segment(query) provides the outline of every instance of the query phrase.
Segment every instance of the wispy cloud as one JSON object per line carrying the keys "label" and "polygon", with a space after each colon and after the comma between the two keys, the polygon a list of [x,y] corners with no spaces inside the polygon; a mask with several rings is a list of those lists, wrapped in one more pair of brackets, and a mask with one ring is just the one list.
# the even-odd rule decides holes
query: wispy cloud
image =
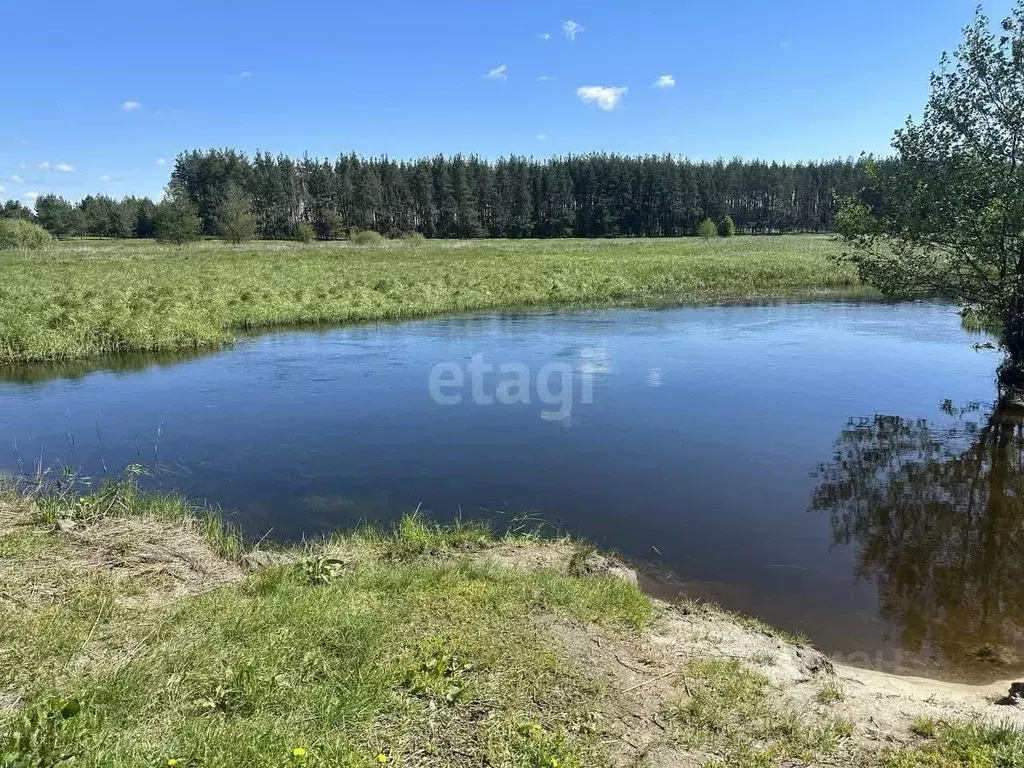
{"label": "wispy cloud", "polygon": [[252,71],[242,71],[237,74],[237,78],[244,79],[252,77]]}
{"label": "wispy cloud", "polygon": [[548,137],[545,133],[539,133],[535,138],[539,141],[546,141]]}
{"label": "wispy cloud", "polygon": [[572,20],[563,22],[562,27],[563,34],[571,41],[574,41],[578,35],[582,34],[586,30],[583,26],[577,22]]}
{"label": "wispy cloud", "polygon": [[577,88],[576,95],[584,103],[595,103],[601,109],[607,111],[614,110],[622,98],[627,93],[628,87],[594,86],[584,86]]}
{"label": "wispy cloud", "polygon": [[62,172],[73,172],[76,170],[76,166],[72,164],[62,162],[60,163],[53,164],[47,161],[43,161],[36,166],[38,169],[46,171],[54,170]]}
{"label": "wispy cloud", "polygon": [[20,184],[24,183],[24,179],[17,174],[14,174],[11,176],[11,180],[16,183]]}
{"label": "wispy cloud", "polygon": [[539,82],[544,82],[553,81],[557,79],[551,76],[545,75],[540,75],[535,79]]}
{"label": "wispy cloud", "polygon": [[0,193],[6,192],[6,188],[4,185],[0,184]]}
{"label": "wispy cloud", "polygon": [[142,106],[139,102],[130,100],[122,103],[120,107],[122,111],[129,112],[135,111],[139,110]]}
{"label": "wispy cloud", "polygon": [[653,87],[665,89],[674,87],[676,85],[676,81],[673,75],[669,74],[665,74],[658,77],[658,79],[653,83]]}
{"label": "wispy cloud", "polygon": [[492,69],[487,73],[486,77],[492,79],[507,79],[508,75],[508,68],[506,64],[502,64]]}
{"label": "wispy cloud", "polygon": [[540,35],[539,34],[539,39],[545,41],[551,40],[552,36],[550,33],[544,33]]}
{"label": "wispy cloud", "polygon": [[33,191],[28,191],[24,196],[24,198],[30,200],[34,202],[40,197],[40,193]]}
{"label": "wispy cloud", "polygon": [[166,164],[166,160],[163,158],[156,158],[155,162],[157,163],[155,164],[162,166]]}
{"label": "wispy cloud", "polygon": [[107,174],[104,174],[99,177],[99,180],[104,182],[108,182],[112,180],[112,176]]}

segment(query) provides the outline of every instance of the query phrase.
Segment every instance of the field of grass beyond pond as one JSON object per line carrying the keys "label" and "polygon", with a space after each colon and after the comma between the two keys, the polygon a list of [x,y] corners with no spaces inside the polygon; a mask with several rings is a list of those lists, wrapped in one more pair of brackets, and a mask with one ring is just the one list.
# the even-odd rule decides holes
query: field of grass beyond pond
{"label": "field of grass beyond pond", "polygon": [[829,259],[840,247],[824,236],[788,236],[714,239],[473,241],[390,241],[375,246],[329,243],[260,242],[236,246],[212,241],[179,247],[147,241],[82,240],[57,243],[43,251],[0,251],[0,363],[81,358],[111,353],[194,349],[228,343],[240,332],[290,324],[344,323],[409,318],[482,309],[547,306],[640,305],[776,297],[853,289],[858,283],[851,270]]}

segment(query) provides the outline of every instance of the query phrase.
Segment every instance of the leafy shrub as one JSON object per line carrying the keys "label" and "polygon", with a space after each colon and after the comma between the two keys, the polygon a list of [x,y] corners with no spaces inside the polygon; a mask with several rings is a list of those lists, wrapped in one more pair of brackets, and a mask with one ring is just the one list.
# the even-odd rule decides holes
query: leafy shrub
{"label": "leafy shrub", "polygon": [[30,249],[38,249],[44,247],[52,241],[51,235],[44,229],[35,223],[19,219],[0,219],[0,250],[21,248]]}
{"label": "leafy shrub", "polygon": [[223,201],[218,208],[215,216],[217,231],[227,241],[237,244],[254,239],[256,233],[257,221],[252,209],[252,202],[250,197],[239,187],[232,185],[228,190]]}
{"label": "leafy shrub", "polygon": [[373,230],[360,230],[352,233],[351,240],[353,244],[364,246],[380,244],[384,239],[381,234]]}
{"label": "leafy shrub", "polygon": [[717,230],[720,237],[733,237],[736,233],[736,226],[733,220],[730,216],[726,216],[719,222]]}
{"label": "leafy shrub", "polygon": [[697,234],[700,238],[709,239],[716,237],[718,234],[718,228],[714,221],[709,218],[702,221],[698,226]]}
{"label": "leafy shrub", "polygon": [[307,222],[300,222],[296,228],[295,233],[295,239],[303,243],[310,243],[315,239],[316,233],[312,225]]}
{"label": "leafy shrub", "polygon": [[402,238],[413,244],[419,244],[425,242],[427,239],[423,233],[417,231],[413,231],[405,234]]}

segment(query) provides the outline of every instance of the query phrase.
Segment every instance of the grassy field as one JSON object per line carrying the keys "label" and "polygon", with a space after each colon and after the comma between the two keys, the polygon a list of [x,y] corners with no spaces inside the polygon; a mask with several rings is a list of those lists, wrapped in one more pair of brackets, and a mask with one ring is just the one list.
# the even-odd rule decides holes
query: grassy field
{"label": "grassy field", "polygon": [[389,241],[377,246],[360,247],[345,243],[260,242],[235,247],[212,241],[183,247],[167,246],[147,241],[74,241],[59,243],[42,252],[0,252],[0,363],[81,358],[107,353],[193,349],[230,342],[241,331],[292,324],[341,323],[406,318],[479,309],[541,306],[638,305],[772,297],[850,289],[857,285],[852,271],[829,260],[839,249],[828,237],[794,236],[726,239],[511,241]]}
{"label": "grassy field", "polygon": [[445,528],[411,516],[390,532],[363,530],[285,551],[248,551],[229,531],[180,499],[140,494],[132,482],[118,482],[81,495],[0,488],[0,766],[6,768],[73,766],[210,768],[316,766],[492,766],[506,768],[585,768],[678,765],[739,768],[816,764],[902,768],[991,768],[1024,764],[1024,734],[1012,728],[917,718],[899,738],[906,746],[856,741],[877,727],[875,700],[869,699],[857,721],[841,709],[863,693],[858,687],[845,692],[836,677],[808,682],[787,637],[698,604],[675,610],[649,599],[633,583],[614,574],[589,547],[498,535],[474,523]]}

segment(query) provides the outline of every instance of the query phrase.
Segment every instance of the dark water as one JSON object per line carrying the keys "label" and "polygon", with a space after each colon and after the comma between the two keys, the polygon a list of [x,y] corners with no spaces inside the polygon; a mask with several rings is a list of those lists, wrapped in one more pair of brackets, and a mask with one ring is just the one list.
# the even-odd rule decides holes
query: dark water
{"label": "dark water", "polygon": [[[222,353],[183,359],[124,358],[100,371],[82,365],[10,369],[0,384],[0,465],[13,469],[70,464],[98,477],[137,461],[153,468],[149,482],[219,503],[252,534],[292,539],[369,519],[390,520],[420,505],[440,518],[488,516],[502,524],[523,510],[633,558],[648,559],[663,576],[661,588],[711,600],[810,636],[820,649],[856,662],[947,677],[996,678],[1024,669],[1024,476],[1019,427],[989,421],[996,353],[974,350],[953,309],[938,304],[827,303],[482,316],[258,337]],[[459,404],[441,405],[431,396],[431,372],[440,362],[441,397],[461,396]],[[472,358],[507,368],[473,381]],[[462,388],[451,384],[457,367],[465,379]],[[524,383],[528,404],[512,384]]]}

